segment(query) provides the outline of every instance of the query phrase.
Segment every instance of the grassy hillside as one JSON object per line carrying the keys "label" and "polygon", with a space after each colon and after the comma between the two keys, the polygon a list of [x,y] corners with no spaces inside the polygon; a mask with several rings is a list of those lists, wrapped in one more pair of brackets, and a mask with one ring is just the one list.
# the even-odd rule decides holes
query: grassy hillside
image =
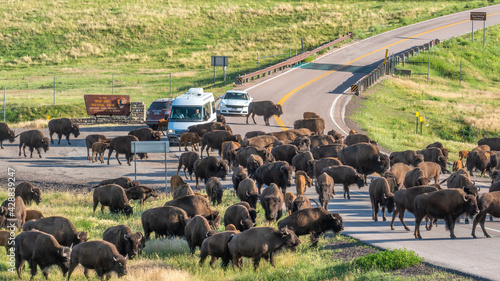
{"label": "grassy hillside", "polygon": [[[77,1],[10,1],[2,4],[2,18],[0,22],[0,87],[6,87],[10,114],[9,121],[15,122],[48,116],[84,116],[83,94],[111,94],[114,74],[115,94],[130,94],[133,101],[143,101],[148,104],[154,99],[170,95],[170,74],[172,74],[172,96],[176,96],[190,87],[204,87],[218,95],[232,87],[236,75],[249,72],[257,67],[256,55],[264,56],[300,52],[302,36],[306,50],[352,31],[356,38],[362,38],[404,25],[446,14],[491,4],[499,1],[296,1],[209,1],[197,2],[181,0],[175,1],[88,1],[83,4]],[[213,83],[213,68],[209,66],[211,55],[229,55],[228,82],[223,84],[221,68],[216,69],[217,81]],[[52,109],[55,82],[56,89],[56,105],[77,105],[69,113]],[[261,59],[260,66],[275,62],[285,57]],[[17,118],[17,112],[23,112],[21,117]]]}
{"label": "grassy hillside", "polygon": [[[470,34],[447,41],[411,60],[425,62],[430,58],[430,81],[426,82],[427,76],[398,77],[387,79],[365,93],[356,101],[360,103],[360,109],[351,117],[369,134],[383,146],[392,151],[398,151],[408,149],[420,149],[433,142],[439,141],[452,150],[452,159],[456,158],[459,150],[470,150],[476,146],[478,140],[484,137],[500,136],[500,80],[498,74],[500,70],[500,64],[497,58],[500,56],[500,25],[486,29],[486,43],[484,47],[482,32],[475,32],[475,42],[472,44]],[[415,134],[415,114],[417,110],[424,118],[423,135]],[[404,69],[410,69],[415,73],[427,73],[427,63],[423,64],[405,64]],[[460,64],[462,60],[462,80],[460,83]]]}

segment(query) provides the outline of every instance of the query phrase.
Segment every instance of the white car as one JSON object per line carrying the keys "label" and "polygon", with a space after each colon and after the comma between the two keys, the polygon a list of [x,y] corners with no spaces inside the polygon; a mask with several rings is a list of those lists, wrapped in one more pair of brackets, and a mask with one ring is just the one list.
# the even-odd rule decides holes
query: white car
{"label": "white car", "polygon": [[247,92],[241,91],[232,90],[228,91],[221,97],[219,111],[220,109],[220,114],[225,115],[248,115],[248,106],[253,100]]}

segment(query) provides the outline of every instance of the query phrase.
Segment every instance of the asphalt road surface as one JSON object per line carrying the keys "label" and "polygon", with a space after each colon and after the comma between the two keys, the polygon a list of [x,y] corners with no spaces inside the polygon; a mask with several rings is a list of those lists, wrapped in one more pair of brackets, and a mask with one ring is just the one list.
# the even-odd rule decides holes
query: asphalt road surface
{"label": "asphalt road surface", "polygon": [[[341,48],[313,62],[268,78],[264,81],[244,86],[255,100],[271,100],[283,104],[284,113],[281,118],[271,119],[271,126],[265,126],[262,117],[256,117],[257,124],[246,125],[244,117],[227,117],[228,124],[232,127],[234,132],[242,134],[251,130],[278,131],[293,126],[293,121],[302,118],[303,111],[314,111],[325,118],[327,130],[334,129],[345,134],[349,129],[345,124],[343,118],[344,108],[351,96],[342,93],[352,84],[368,73],[383,60],[385,49],[389,49],[389,53],[396,53],[427,42],[437,38],[442,40],[470,32],[469,11],[439,18],[391,31]],[[428,262],[487,279],[500,280],[500,275],[497,268],[500,260],[500,220],[485,223],[492,238],[484,239],[481,230],[477,229],[478,239],[471,239],[471,225],[460,224],[456,225],[456,240],[451,240],[442,222],[431,231],[422,230],[423,240],[414,240],[413,235],[413,220],[411,214],[406,213],[405,218],[412,231],[408,232],[404,230],[398,219],[395,224],[396,230],[390,231],[389,222],[372,222],[371,217],[371,208],[367,192],[368,186],[361,189],[352,189],[351,200],[346,200],[340,195],[330,202],[329,211],[339,211],[344,219],[345,229],[344,233],[378,247],[395,249],[404,247],[415,251]],[[33,159],[18,156],[18,141],[12,144],[4,143],[5,149],[0,150],[0,178],[7,178],[7,168],[15,169],[15,177],[17,181],[23,180],[56,183],[88,184],[89,187],[103,179],[125,176],[134,177],[134,164],[128,166],[122,155],[121,160],[124,165],[118,165],[113,153],[109,165],[87,161],[87,157],[84,138],[90,134],[101,133],[111,138],[116,136],[125,135],[131,130],[141,126],[114,126],[110,127],[81,127],[81,135],[69,145],[62,139],[61,145],[53,144],[40,160],[35,152]],[[159,188],[165,187],[164,154],[151,154],[148,160],[137,161],[137,179],[143,183]],[[500,22],[500,5],[474,10],[488,13],[487,26]],[[178,147],[173,147],[167,158],[168,178],[176,172],[177,165]],[[489,185],[489,178],[474,178],[482,188],[481,193],[486,192]],[[305,193],[313,198],[318,197],[311,188]],[[228,179],[222,183],[226,187],[233,186]],[[16,134],[28,129],[15,128]],[[43,128],[43,133],[48,137],[48,130]],[[337,185],[336,190],[341,194],[341,187]],[[474,24],[478,28],[482,28],[482,24]]]}

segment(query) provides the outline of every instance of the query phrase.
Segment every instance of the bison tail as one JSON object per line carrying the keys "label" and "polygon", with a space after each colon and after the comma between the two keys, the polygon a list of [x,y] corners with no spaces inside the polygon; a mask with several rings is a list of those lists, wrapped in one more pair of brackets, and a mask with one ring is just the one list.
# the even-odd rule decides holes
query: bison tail
{"label": "bison tail", "polygon": [[14,138],[17,138],[20,134],[16,135],[15,134]]}
{"label": "bison tail", "polygon": [[449,177],[445,179],[438,184],[442,184],[447,181],[450,177]]}

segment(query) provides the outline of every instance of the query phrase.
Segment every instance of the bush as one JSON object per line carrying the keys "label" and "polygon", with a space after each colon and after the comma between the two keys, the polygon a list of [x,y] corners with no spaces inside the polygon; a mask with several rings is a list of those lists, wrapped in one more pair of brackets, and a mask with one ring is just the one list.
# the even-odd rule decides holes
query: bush
{"label": "bush", "polygon": [[388,250],[370,254],[356,259],[352,263],[353,266],[360,269],[364,271],[375,270],[388,271],[405,268],[418,265],[423,262],[423,258],[422,258],[413,251],[405,249]]}
{"label": "bush", "polygon": [[314,55],[312,55],[306,58],[304,61],[307,63],[314,61],[317,57],[315,53]]}

